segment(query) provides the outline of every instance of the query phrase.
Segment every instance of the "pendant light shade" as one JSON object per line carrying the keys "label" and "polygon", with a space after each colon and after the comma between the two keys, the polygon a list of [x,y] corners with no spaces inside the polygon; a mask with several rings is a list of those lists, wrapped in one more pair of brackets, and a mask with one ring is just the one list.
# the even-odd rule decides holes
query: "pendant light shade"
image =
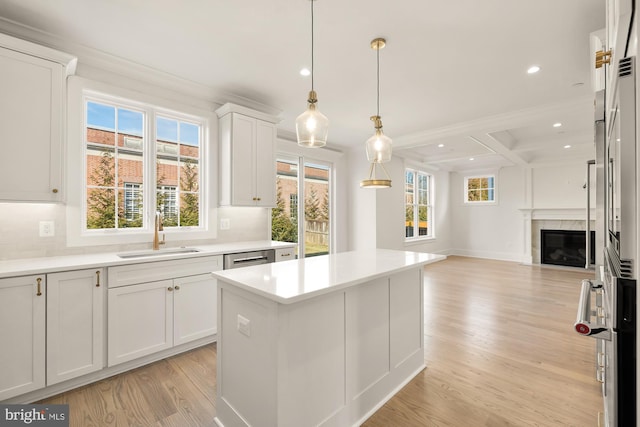
{"label": "pendant light shade", "polygon": [[308,109],[296,118],[296,130],[298,145],[304,147],[308,147],[315,148],[325,146],[327,141],[328,133],[329,121],[317,108],[317,94],[314,89],[314,4],[316,0],[310,0],[311,6],[311,90],[308,97]]}
{"label": "pendant light shade", "polygon": [[[362,188],[386,188],[391,187],[391,180],[383,164],[390,161],[392,156],[392,140],[382,132],[382,122],[380,114],[380,104],[379,51],[386,46],[386,40],[382,38],[377,38],[372,40],[370,45],[377,53],[377,114],[369,118],[374,122],[375,134],[366,141],[366,151],[367,159],[371,164],[369,172],[369,178],[364,180],[360,184]],[[386,175],[386,179],[381,179],[376,177],[376,172],[379,165]]]}
{"label": "pendant light shade", "polygon": [[297,117],[296,122],[296,129],[298,145],[305,147],[316,148],[326,145],[328,133],[329,122],[325,115],[316,109],[316,93],[312,90],[309,94],[309,104],[307,110]]}
{"label": "pendant light shade", "polygon": [[392,140],[382,132],[382,124],[379,116],[372,116],[371,119],[372,120],[380,125],[376,124],[376,130],[373,136],[366,141],[366,151],[368,162],[383,163],[390,161],[392,156]]}

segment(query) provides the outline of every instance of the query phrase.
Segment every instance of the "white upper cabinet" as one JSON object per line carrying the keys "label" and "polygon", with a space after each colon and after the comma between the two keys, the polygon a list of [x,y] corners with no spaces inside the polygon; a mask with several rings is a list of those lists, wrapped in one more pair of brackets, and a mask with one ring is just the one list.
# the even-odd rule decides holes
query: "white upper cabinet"
{"label": "white upper cabinet", "polygon": [[3,155],[0,159],[0,182],[5,183],[0,190],[0,201],[57,202],[63,200],[63,148],[64,134],[66,77],[75,72],[76,59],[69,55],[28,42],[0,34],[0,139],[3,149]]}
{"label": "white upper cabinet", "polygon": [[226,104],[216,111],[219,118],[220,170],[220,206],[251,206],[276,207],[276,163],[275,158],[276,130],[275,123],[279,120],[272,116],[232,104]]}

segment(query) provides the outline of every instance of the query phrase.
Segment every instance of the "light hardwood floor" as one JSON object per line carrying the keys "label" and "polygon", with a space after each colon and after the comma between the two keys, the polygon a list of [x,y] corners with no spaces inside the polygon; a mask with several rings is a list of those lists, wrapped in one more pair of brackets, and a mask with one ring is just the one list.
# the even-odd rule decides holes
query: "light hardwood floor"
{"label": "light hardwood floor", "polygon": [[[422,426],[434,427],[571,426],[588,427],[597,425],[597,413],[602,410],[600,387],[595,379],[594,340],[579,336],[572,331],[581,279],[594,276],[591,272],[522,265],[515,263],[458,257],[450,257],[445,261],[427,266],[425,270],[425,369],[365,423],[366,427]],[[101,426],[214,426],[215,406],[215,371],[216,349],[214,344],[78,389],[48,399],[43,403],[69,403],[71,425],[80,427]]]}

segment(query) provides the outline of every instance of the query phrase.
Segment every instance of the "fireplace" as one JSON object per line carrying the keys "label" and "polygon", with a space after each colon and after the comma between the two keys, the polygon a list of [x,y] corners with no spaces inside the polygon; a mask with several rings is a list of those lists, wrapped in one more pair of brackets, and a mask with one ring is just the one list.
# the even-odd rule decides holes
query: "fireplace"
{"label": "fireplace", "polygon": [[[586,263],[586,231],[582,230],[557,230],[541,229],[541,263],[566,266],[579,267],[585,267]],[[595,265],[595,231],[591,231],[590,242],[590,263]]]}

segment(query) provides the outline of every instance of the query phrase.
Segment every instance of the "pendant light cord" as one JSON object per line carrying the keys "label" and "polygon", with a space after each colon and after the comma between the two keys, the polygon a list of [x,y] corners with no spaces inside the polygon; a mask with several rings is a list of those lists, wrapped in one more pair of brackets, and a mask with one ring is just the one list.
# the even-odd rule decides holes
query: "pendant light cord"
{"label": "pendant light cord", "polygon": [[380,116],[380,63],[379,59],[380,47],[378,46],[376,50],[377,58],[377,116]]}
{"label": "pendant light cord", "polygon": [[313,92],[314,88],[314,1],[316,0],[310,0],[311,6],[311,57],[312,55],[311,62],[311,84],[312,82],[311,88]]}

